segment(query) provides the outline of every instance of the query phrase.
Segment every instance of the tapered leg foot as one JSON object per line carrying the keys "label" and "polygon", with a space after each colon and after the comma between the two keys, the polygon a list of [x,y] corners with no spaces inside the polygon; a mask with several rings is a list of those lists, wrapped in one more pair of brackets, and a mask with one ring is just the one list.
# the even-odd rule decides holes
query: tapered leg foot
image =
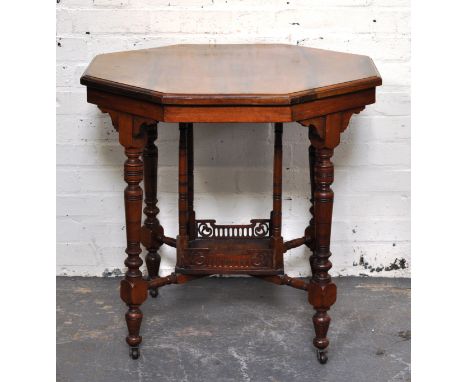
{"label": "tapered leg foot", "polygon": [[126,340],[129,346],[137,346],[142,342],[142,338],[139,334],[141,324],[143,316],[141,310],[137,307],[129,307],[129,309],[125,316],[129,334],[126,338]]}
{"label": "tapered leg foot", "polygon": [[[161,257],[158,252],[155,252],[151,251],[146,255],[145,260],[148,271],[148,279],[151,280],[159,277],[159,270],[161,259]],[[148,290],[151,297],[156,298],[158,295],[158,288],[149,288]]]}
{"label": "tapered leg foot", "polygon": [[329,283],[325,285],[320,285],[312,281],[309,287],[309,301],[314,307],[316,311],[313,317],[313,323],[315,331],[315,336],[313,340],[313,343],[317,350],[317,352],[326,353],[329,343],[329,339],[327,338],[327,334],[331,319],[327,312],[332,304],[333,305],[336,300],[336,287],[334,283]]}
{"label": "tapered leg foot", "polygon": [[140,309],[141,304],[144,302],[147,296],[147,282],[142,279],[132,280],[130,281],[125,279],[121,281],[121,287],[120,292],[122,300],[126,302],[128,309],[125,315],[125,318],[128,330],[128,334],[126,338],[126,342],[130,347],[130,351],[137,354],[131,349],[138,348],[142,341],[142,337],[140,335],[140,330],[143,317],[143,313]]}

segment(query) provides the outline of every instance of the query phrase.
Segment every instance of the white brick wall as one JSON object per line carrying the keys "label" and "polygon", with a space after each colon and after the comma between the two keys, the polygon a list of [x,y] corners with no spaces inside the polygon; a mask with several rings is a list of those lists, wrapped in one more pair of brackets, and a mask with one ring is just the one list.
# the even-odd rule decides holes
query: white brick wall
{"label": "white brick wall", "polygon": [[[384,85],[378,89],[377,102],[352,119],[351,126],[342,136],[342,143],[336,151],[335,211],[332,237],[333,275],[410,276],[410,69],[409,0],[165,0],[60,0],[57,7],[57,274],[78,275],[99,275],[124,272],[124,227],[122,166],[124,157],[108,117],[86,102],[85,89],[79,85],[79,78],[90,60],[98,53],[160,46],[179,43],[287,43],[368,55],[373,58],[383,78]],[[195,128],[196,207],[199,218],[214,218],[227,223],[243,223],[254,217],[267,217],[271,208],[272,132],[269,125],[202,125]],[[301,236],[309,218],[306,129],[296,124],[286,124],[284,136],[284,237],[288,239]],[[159,130],[160,167],[159,176],[160,219],[168,235],[176,236],[177,188],[177,127],[172,124],[161,124]],[[308,252],[304,247],[288,252],[285,257],[286,270],[290,275],[309,275]],[[175,265],[174,249],[163,246],[161,274],[168,274]]]}

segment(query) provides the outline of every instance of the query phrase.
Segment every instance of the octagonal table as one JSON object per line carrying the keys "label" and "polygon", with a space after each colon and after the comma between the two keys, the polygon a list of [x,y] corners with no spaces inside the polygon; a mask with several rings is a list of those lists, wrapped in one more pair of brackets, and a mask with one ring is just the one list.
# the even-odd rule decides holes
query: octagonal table
{"label": "octagonal table", "polygon": [[[371,59],[365,56],[287,45],[255,45],[177,45],[158,48],[97,55],[81,78],[81,84],[87,85],[87,101],[96,105],[105,113],[109,113],[127,157],[124,167],[124,176],[127,186],[124,193],[127,243],[125,264],[128,270],[121,284],[121,297],[128,306],[126,317],[129,334],[126,338],[132,358],[137,359],[142,338],[139,334],[142,317],[140,307],[149,293],[155,298],[161,286],[173,283],[183,283],[196,278],[214,274],[240,274],[251,275],[281,285],[288,285],[308,292],[308,299],[316,312],[313,318],[318,361],[327,362],[327,333],[330,322],[328,311],[336,299],[336,287],[328,273],[332,265],[329,260],[333,199],[332,185],[334,170],[331,158],[352,115],[375,101],[375,87],[381,85],[381,78]],[[274,123],[274,144],[273,199],[270,217],[254,218],[248,224],[222,225],[211,219],[196,219],[194,208],[193,124],[197,122],[251,122]],[[311,194],[310,221],[302,237],[284,241],[281,231],[282,207],[282,142],[283,122],[297,121],[308,129]],[[158,151],[156,144],[158,122],[178,122],[180,131],[179,152],[179,232],[176,238],[167,237],[157,217],[157,173]],[[310,262],[313,277],[307,282],[284,274],[283,255],[286,251],[305,244],[311,251]],[[163,244],[175,247],[177,252],[175,272],[166,277],[159,277],[160,256],[157,251]],[[140,243],[147,248],[146,263],[149,279],[144,278],[139,268],[143,265]],[[145,220],[142,226],[143,195]],[[144,178],[144,193],[139,184]]]}

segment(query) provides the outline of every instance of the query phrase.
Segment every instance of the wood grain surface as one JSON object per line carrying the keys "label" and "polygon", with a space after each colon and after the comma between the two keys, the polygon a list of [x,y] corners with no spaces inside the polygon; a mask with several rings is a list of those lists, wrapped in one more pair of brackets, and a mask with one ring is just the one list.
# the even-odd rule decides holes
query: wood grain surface
{"label": "wood grain surface", "polygon": [[381,78],[371,59],[365,56],[283,44],[247,44],[195,45],[177,45],[148,49],[104,54],[96,56],[81,78],[81,83],[89,87],[105,91],[168,105],[210,105],[214,104],[247,105],[288,105],[375,87],[381,84]]}

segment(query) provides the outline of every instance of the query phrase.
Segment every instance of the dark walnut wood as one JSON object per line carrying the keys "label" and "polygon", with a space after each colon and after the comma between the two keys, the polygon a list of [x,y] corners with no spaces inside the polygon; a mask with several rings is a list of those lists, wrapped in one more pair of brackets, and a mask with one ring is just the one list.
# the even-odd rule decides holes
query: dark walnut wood
{"label": "dark walnut wood", "polygon": [[[333,164],[331,158],[340,141],[340,135],[348,126],[351,116],[375,101],[375,87],[381,84],[381,79],[371,59],[363,56],[285,45],[177,45],[168,47],[98,55],[81,78],[81,83],[87,86],[87,100],[110,115],[128,159],[124,166],[124,178],[128,185],[124,193],[127,234],[127,272],[121,284],[121,297],[128,306],[126,317],[129,334],[127,338],[132,358],[138,358],[141,339],[139,332],[143,316],[140,307],[149,292],[155,298],[159,287],[170,284],[178,284],[212,274],[242,274],[251,275],[279,285],[287,285],[308,292],[309,301],[316,311],[313,320],[318,361],[322,363],[327,361],[329,310],[336,300],[336,287],[328,273],[332,265],[329,259],[333,201]],[[194,206],[194,122],[274,122],[273,183],[273,201],[270,217],[257,217],[244,224],[228,225],[218,224],[213,219],[197,219]],[[309,154],[311,192],[310,220],[303,236],[284,241],[282,234],[282,147],[283,122],[297,121],[308,129],[310,143]],[[167,237],[158,219],[157,181],[158,151],[156,144],[159,121],[179,123],[179,230],[176,238]],[[283,255],[287,251],[305,244],[311,251],[310,262],[312,276],[309,282],[284,275]],[[169,276],[159,277],[160,254],[159,249],[164,243],[177,249],[176,271]],[[146,262],[149,278],[144,279],[140,270],[142,264],[140,243],[147,248]],[[145,220],[142,226],[143,191],[139,184],[144,179]]]}

